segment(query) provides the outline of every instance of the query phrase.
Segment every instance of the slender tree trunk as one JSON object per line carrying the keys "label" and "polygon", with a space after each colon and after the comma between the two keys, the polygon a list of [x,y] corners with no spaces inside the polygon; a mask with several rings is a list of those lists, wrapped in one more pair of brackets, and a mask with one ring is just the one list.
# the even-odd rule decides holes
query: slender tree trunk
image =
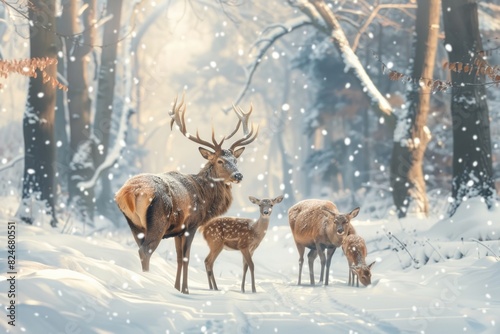
{"label": "slender tree trunk", "polygon": [[[67,106],[67,91],[63,90],[57,90],[56,93],[55,129],[56,153],[56,161],[58,177],[57,177],[56,181],[61,193],[68,194],[68,186],[67,182],[71,157],[69,149],[69,137],[68,124],[69,122]],[[59,38],[58,53],[58,60],[57,69],[58,75],[67,78],[66,61],[64,55],[66,40],[63,38]],[[56,21],[58,32],[63,33],[60,29],[61,23],[59,17]]]}
{"label": "slender tree trunk", "polygon": [[[273,130],[274,132],[278,147],[278,154],[281,155],[281,160],[282,180],[284,187],[283,194],[288,194],[283,201],[284,205],[281,211],[286,214],[288,208],[289,208],[295,204],[295,198],[292,174],[289,173],[290,169],[293,173],[293,166],[290,162],[290,157],[287,153],[283,136],[285,135],[285,128],[288,116],[288,112],[283,110],[278,112],[279,114],[277,121],[279,122]],[[285,75],[283,97],[283,101],[282,105],[289,100],[290,90],[290,73],[285,70]]]}
{"label": "slender tree trunk", "polygon": [[[489,112],[483,75],[477,75],[475,69],[471,74],[465,73],[451,72],[451,78],[453,83],[451,111],[453,124],[453,156],[452,201],[449,212],[450,216],[454,214],[459,205],[468,198],[475,197],[482,197],[489,208],[493,205],[496,192],[493,175]],[[478,7],[475,0],[442,0],[444,25],[449,62],[459,62],[473,64],[479,55],[477,53],[482,50],[482,43],[478,25]]]}
{"label": "slender tree trunk", "polygon": [[[92,151],[94,146],[90,140],[90,126],[91,102],[88,90],[87,67],[87,56],[93,49],[95,29],[93,25],[96,0],[85,0],[87,8],[83,14],[83,38],[75,42],[68,40],[66,46],[69,118],[70,130],[70,149],[72,154],[68,177],[69,205],[75,207],[83,219],[88,222],[93,221],[94,207],[94,188],[81,189],[77,186],[78,182],[89,179],[92,175],[94,170]],[[77,23],[77,0],[71,0],[64,3],[62,11],[61,30],[76,36],[82,29]]]}
{"label": "slender tree trunk", "polygon": [[426,125],[430,106],[431,89],[425,80],[419,80],[419,78],[432,79],[435,62],[439,29],[440,11],[440,0],[418,0],[416,23],[416,45],[412,77],[416,80],[409,84],[407,95],[407,105],[398,116],[398,122],[395,135],[391,161],[391,175],[390,179],[393,198],[399,217],[405,217],[411,202],[415,205],[415,212],[427,215],[429,208],[423,171],[423,165],[424,155],[427,145],[431,138],[430,132]]}
{"label": "slender tree trunk", "polygon": [[[107,0],[107,14],[113,14],[112,19],[104,26],[103,41],[103,47],[101,57],[101,63],[99,72],[98,87],[98,91],[93,131],[94,136],[97,141],[97,150],[95,150],[94,161],[96,167],[103,163],[108,152],[110,143],[115,81],[115,64],[117,56],[117,48],[119,40],[121,13],[123,0]],[[101,192],[96,204],[98,212],[106,214],[107,209],[113,200],[110,183],[105,172],[100,179],[101,183]]]}
{"label": "slender tree trunk", "polygon": [[[33,199],[45,202],[46,212],[51,215],[51,225],[56,226],[55,204],[56,194],[54,182],[55,165],[54,119],[55,111],[56,87],[48,83],[43,83],[42,73],[38,72],[37,78],[30,78],[27,104],[23,119],[23,130],[25,150],[25,160],[23,181],[22,200],[19,212],[21,219],[28,223],[33,223],[35,213],[30,210]],[[30,58],[41,57],[47,57],[56,58],[57,49],[55,36],[55,0],[32,0],[29,9],[29,18],[33,23],[30,27]],[[57,65],[51,65],[44,70],[54,79],[57,74]]]}

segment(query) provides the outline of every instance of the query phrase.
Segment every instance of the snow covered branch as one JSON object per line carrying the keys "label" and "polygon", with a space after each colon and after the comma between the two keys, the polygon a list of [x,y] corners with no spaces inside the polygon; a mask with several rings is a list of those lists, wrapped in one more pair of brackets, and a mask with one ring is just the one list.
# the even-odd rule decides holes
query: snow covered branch
{"label": "snow covered branch", "polygon": [[[307,17],[301,16],[302,17],[295,18],[288,21],[283,24],[270,26],[263,31],[259,39],[254,44],[252,48],[257,48],[257,54],[253,63],[248,66],[245,70],[246,74],[245,84],[234,103],[235,106],[241,101],[249,87],[254,74],[263,57],[267,51],[279,38],[301,27],[311,24],[311,23]],[[224,108],[225,113],[229,112],[233,107]]]}
{"label": "snow covered branch", "polygon": [[327,31],[339,52],[342,56],[344,64],[346,65],[345,71],[352,71],[363,87],[377,109],[385,117],[393,117],[392,112],[392,108],[389,103],[376,87],[366,72],[363,66],[350,46],[346,36],[335,15],[329,7],[321,0],[309,0],[309,4],[304,1],[298,1],[295,5],[314,22],[322,26],[322,31]]}

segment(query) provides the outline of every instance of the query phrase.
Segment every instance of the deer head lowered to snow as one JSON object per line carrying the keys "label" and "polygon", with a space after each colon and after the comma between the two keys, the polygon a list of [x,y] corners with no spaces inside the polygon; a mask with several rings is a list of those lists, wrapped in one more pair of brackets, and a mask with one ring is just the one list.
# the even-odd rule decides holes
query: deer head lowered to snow
{"label": "deer head lowered to snow", "polygon": [[[299,271],[298,284],[301,285],[301,277],[304,252],[306,247],[310,249],[308,256],[310,279],[311,285],[314,285],[314,276],[313,265],[314,261],[319,254],[321,262],[320,284],[322,282],[326,267],[325,285],[328,285],[329,271],[332,257],[337,247],[341,247],[343,240],[347,235],[356,234],[354,227],[349,222],[358,215],[360,209],[356,208],[350,212],[344,214],[340,213],[335,205],[330,201],[315,199],[308,199],[297,203],[288,210],[289,222],[299,255]],[[325,249],[328,254],[325,256]]]}
{"label": "deer head lowered to snow", "polygon": [[209,253],[205,260],[207,275],[210,289],[218,290],[213,271],[213,265],[217,257],[224,248],[230,250],[240,250],[243,256],[243,265],[244,263],[241,291],[245,293],[245,279],[248,268],[250,268],[252,289],[252,292],[256,292],[254,274],[254,265],[252,257],[255,250],[263,239],[269,226],[269,221],[273,206],[282,201],[283,197],[282,195],[272,199],[264,199],[260,200],[251,196],[249,198],[251,202],[259,206],[260,212],[260,216],[258,220],[234,217],[218,217],[211,220],[202,227],[203,231],[203,235],[210,249]]}
{"label": "deer head lowered to snow", "polygon": [[[244,129],[248,129],[248,123],[252,108],[246,113],[239,109],[234,108],[239,120],[235,130],[228,136],[217,142],[212,127],[212,142],[202,140],[197,132],[195,136],[189,134],[186,129],[185,114],[184,96],[178,106],[176,97],[172,110],[169,114],[172,119],[171,126],[175,123],[183,135],[190,140],[203,146],[198,149],[207,162],[198,174],[183,174],[175,171],[159,174],[140,174],[130,178],[116,194],[115,201],[124,215],[139,247],[139,254],[143,271],[149,271],[149,264],[151,256],[163,238],[175,237],[175,242],[177,257],[177,269],[175,287],[183,293],[189,293],[187,279],[191,244],[198,227],[213,218],[225,213],[230,206],[232,201],[231,184],[241,182],[243,178],[237,167],[237,161],[247,145],[254,141],[258,133],[258,128],[254,133],[254,126],[240,139],[236,141],[227,149],[223,149],[222,145],[225,140],[230,138],[236,133],[243,121]],[[181,277],[182,270],[182,291],[180,285]]]}
{"label": "deer head lowered to snow", "polygon": [[359,288],[359,280],[365,286],[371,284],[371,268],[375,263],[375,261],[370,264],[371,265],[366,265],[365,258],[366,260],[367,252],[366,243],[362,237],[358,235],[350,235],[343,239],[342,248],[346,256],[349,268],[349,278],[348,285],[354,286],[354,282],[356,277],[356,284]]}

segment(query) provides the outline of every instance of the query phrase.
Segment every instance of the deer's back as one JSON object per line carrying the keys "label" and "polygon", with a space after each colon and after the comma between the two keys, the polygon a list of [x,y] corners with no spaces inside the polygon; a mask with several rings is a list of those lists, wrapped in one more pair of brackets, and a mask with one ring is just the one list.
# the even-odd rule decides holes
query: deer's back
{"label": "deer's back", "polygon": [[232,217],[218,217],[212,219],[202,227],[202,232],[205,239],[208,243],[214,242],[217,243],[223,243],[225,248],[235,250],[243,248],[248,248],[253,240],[254,240],[258,237],[252,227],[254,221],[253,219]]}
{"label": "deer's back", "polygon": [[177,221],[184,221],[190,213],[191,199],[190,190],[180,178],[178,173],[174,174],[167,173],[163,174],[140,174],[130,178],[115,195],[115,199],[121,211],[138,227],[146,228],[146,219],[148,208],[152,205],[156,205],[160,210],[164,212],[165,218],[172,222]]}
{"label": "deer's back", "polygon": [[350,263],[361,264],[365,264],[365,259],[367,254],[367,250],[366,245],[364,240],[361,236],[354,234],[346,236],[342,244],[342,248],[344,252]]}
{"label": "deer's back", "polygon": [[296,242],[306,245],[308,245],[315,240],[326,245],[331,243],[325,232],[327,227],[328,219],[323,210],[324,209],[335,212],[338,211],[335,205],[330,201],[314,199],[308,199],[297,203],[289,209],[289,223]]}

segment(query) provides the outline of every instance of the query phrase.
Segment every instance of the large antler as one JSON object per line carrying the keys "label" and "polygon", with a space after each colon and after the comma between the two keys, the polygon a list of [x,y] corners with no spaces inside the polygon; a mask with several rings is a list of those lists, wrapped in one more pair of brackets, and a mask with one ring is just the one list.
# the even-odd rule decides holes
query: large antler
{"label": "large antler", "polygon": [[231,151],[234,151],[235,148],[239,146],[244,146],[249,144],[255,140],[258,134],[259,126],[254,134],[254,126],[253,122],[249,131],[249,124],[248,126],[250,116],[253,110],[253,106],[251,104],[249,112],[245,113],[240,107],[236,108],[233,104],[233,109],[239,119],[238,123],[234,131],[228,136],[225,138],[227,139],[231,138],[238,130],[241,124],[243,124],[243,130],[244,136],[240,139],[233,143],[230,148]]}
{"label": "large antler", "polygon": [[211,143],[200,138],[198,131],[197,129],[196,133],[196,137],[189,134],[186,129],[185,114],[186,110],[186,106],[184,102],[184,94],[183,92],[182,99],[177,107],[177,103],[178,97],[175,98],[173,107],[169,114],[172,119],[170,125],[172,130],[174,122],[178,126],[180,131],[185,137],[194,142],[212,149],[215,151],[221,150],[222,145],[225,139],[224,137],[220,142],[216,142],[215,136],[214,129],[212,125],[212,143]]}

